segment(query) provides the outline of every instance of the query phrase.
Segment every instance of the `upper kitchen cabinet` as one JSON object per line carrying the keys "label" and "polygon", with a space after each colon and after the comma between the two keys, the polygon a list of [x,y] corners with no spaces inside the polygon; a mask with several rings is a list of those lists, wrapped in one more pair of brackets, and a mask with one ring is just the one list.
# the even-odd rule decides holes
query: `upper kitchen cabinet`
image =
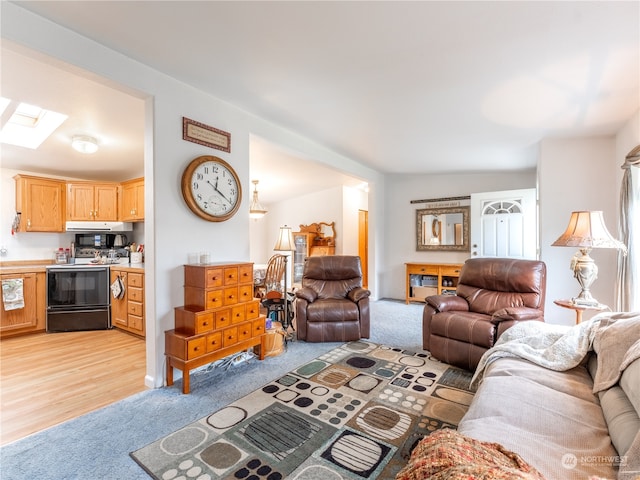
{"label": "upper kitchen cabinet", "polygon": [[20,214],[19,232],[65,232],[65,182],[63,181],[25,175],[16,175],[14,178],[16,182],[16,212]]}
{"label": "upper kitchen cabinet", "polygon": [[118,184],[112,183],[76,182],[67,182],[67,220],[72,221],[118,221]]}
{"label": "upper kitchen cabinet", "polygon": [[144,221],[144,177],[123,182],[121,185],[122,192],[121,196],[120,221],[135,222]]}

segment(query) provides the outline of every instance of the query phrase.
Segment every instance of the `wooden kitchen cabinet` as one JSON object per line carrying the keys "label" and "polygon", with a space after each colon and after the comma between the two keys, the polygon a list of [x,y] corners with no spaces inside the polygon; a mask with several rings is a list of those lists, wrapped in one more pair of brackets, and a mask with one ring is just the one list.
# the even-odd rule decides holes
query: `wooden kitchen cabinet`
{"label": "wooden kitchen cabinet", "polygon": [[115,299],[111,294],[111,317],[112,327],[121,329],[141,337],[145,337],[145,320],[144,297],[144,273],[139,269],[135,269],[128,267],[116,267],[112,266],[110,275],[111,283],[113,283],[119,275],[125,287],[123,298]]}
{"label": "wooden kitchen cabinet", "polygon": [[133,222],[144,221],[144,178],[137,178],[139,179],[130,180],[121,184],[121,194],[120,217],[121,221]]}
{"label": "wooden kitchen cabinet", "polygon": [[19,232],[65,232],[65,186],[66,182],[58,180],[19,174],[15,176],[16,186],[16,212],[20,215]]}
{"label": "wooden kitchen cabinet", "polygon": [[5,306],[3,301],[0,313],[0,337],[4,338],[6,337],[28,333],[33,333],[45,331],[46,327],[46,277],[44,272],[26,272],[28,273],[10,274],[4,274],[0,275],[1,281],[19,279],[23,281],[23,291],[24,307],[12,310],[5,310]]}
{"label": "wooden kitchen cabinet", "polygon": [[183,393],[189,393],[190,387],[189,376],[192,369],[215,361],[254,347],[259,347],[259,359],[264,360],[265,315],[260,314],[260,301],[253,298],[253,263],[225,263],[206,265],[185,265],[184,306],[176,307],[174,315],[174,329],[165,331],[165,354],[167,358],[166,382],[168,386],[173,385],[173,368],[182,370],[183,386]]}
{"label": "wooden kitchen cabinet", "polygon": [[118,221],[118,184],[106,183],[84,182],[67,182],[67,220],[72,221]]}

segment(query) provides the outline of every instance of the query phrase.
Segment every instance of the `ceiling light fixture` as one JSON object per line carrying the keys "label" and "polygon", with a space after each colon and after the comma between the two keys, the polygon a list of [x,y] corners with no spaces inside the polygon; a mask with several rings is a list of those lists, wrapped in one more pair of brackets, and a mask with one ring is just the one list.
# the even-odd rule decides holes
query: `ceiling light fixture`
{"label": "ceiling light fixture", "polygon": [[268,211],[259,203],[258,197],[257,184],[260,182],[257,180],[252,180],[254,187],[253,198],[250,207],[250,218],[257,219],[262,218]]}
{"label": "ceiling light fixture", "polygon": [[98,144],[96,139],[89,136],[77,135],[72,138],[72,148],[81,153],[88,154],[95,153],[98,149]]}

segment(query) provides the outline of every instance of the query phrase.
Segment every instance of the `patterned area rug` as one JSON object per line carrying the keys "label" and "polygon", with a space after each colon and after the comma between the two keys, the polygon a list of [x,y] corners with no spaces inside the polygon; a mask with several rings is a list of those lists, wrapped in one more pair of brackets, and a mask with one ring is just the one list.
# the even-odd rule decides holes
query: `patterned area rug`
{"label": "patterned area rug", "polygon": [[406,464],[413,446],[424,436],[442,427],[455,428],[470,404],[473,394],[469,389],[470,373],[432,359],[428,352],[412,352],[363,341],[345,344],[301,366],[233,403],[131,454],[134,459],[155,479],[164,480],[187,478],[201,480],[218,479],[277,480],[286,478],[299,480],[390,479]]}

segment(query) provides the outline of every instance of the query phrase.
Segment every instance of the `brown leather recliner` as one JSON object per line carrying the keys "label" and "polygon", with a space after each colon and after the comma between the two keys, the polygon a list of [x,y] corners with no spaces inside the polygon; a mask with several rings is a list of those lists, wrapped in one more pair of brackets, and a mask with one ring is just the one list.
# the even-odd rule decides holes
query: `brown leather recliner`
{"label": "brown leather recliner", "polygon": [[439,295],[427,297],[423,313],[423,348],[431,353],[433,357],[449,364],[474,371],[484,353],[493,346],[502,333],[517,322],[531,320],[544,321],[544,307],[546,287],[546,265],[540,261],[499,258],[474,258],[466,261],[461,271],[455,295]]}
{"label": "brown leather recliner", "polygon": [[295,292],[295,304],[297,335],[298,339],[310,342],[333,342],[358,340],[362,338],[369,338],[370,334],[369,290],[362,288],[362,270],[359,256],[333,256],[312,256],[305,259],[301,288]]}

